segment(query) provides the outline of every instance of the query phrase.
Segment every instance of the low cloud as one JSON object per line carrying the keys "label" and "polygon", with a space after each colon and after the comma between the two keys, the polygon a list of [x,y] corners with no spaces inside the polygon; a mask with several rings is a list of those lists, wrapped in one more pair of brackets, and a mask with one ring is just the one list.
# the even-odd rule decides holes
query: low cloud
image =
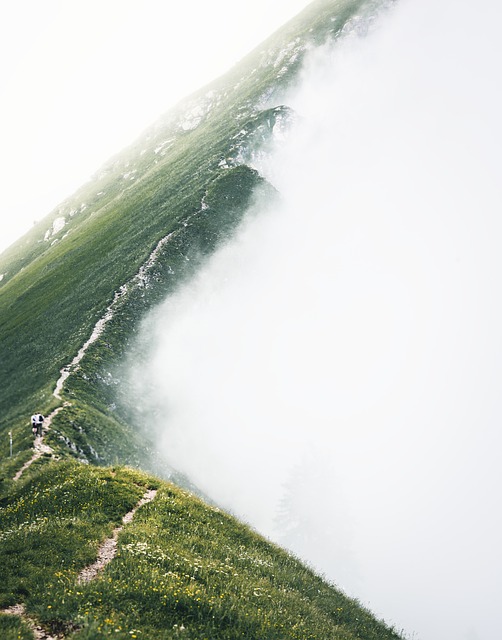
{"label": "low cloud", "polygon": [[402,2],[381,18],[366,37],[353,35],[337,46],[312,51],[298,87],[285,100],[300,116],[288,139],[256,167],[279,189],[283,204],[272,209],[256,206],[234,239],[217,253],[192,282],[154,311],[143,327],[142,347],[147,353],[129,372],[138,403],[157,423],[159,444],[174,467],[184,472],[211,497],[268,536],[293,550],[326,576],[411,637],[426,640],[490,640],[494,637],[502,571],[500,551],[502,336],[502,310],[499,281],[502,272],[499,163],[502,99],[498,82],[500,10],[487,0],[474,8],[470,2]]}

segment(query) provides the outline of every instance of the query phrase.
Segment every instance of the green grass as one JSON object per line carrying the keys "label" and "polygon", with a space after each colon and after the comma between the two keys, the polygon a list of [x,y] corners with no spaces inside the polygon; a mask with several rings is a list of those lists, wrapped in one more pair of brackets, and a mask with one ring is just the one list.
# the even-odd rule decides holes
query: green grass
{"label": "green grass", "polygon": [[[66,631],[68,638],[120,638],[168,639],[173,638],[243,639],[396,640],[399,635],[377,620],[356,602],[325,582],[297,560],[221,510],[209,506],[188,492],[140,472],[121,467],[101,468],[70,462],[48,464],[29,477],[16,483],[0,502],[0,557],[5,577],[0,586],[0,608],[23,602],[28,614],[54,632]],[[138,511],[132,523],[126,526],[120,535],[117,555],[99,576],[88,584],[79,584],[76,579],[80,571],[95,560],[98,546],[121,521],[123,515],[132,509],[147,488],[158,488],[157,498]],[[0,618],[0,626],[15,623]]]}
{"label": "green grass", "polygon": [[[184,101],[151,128],[131,146],[110,160],[92,179],[0,257],[0,273],[5,274],[0,286],[0,432],[17,426],[35,410],[47,411],[60,368],[71,361],[120,287],[132,278],[161,238],[173,231],[177,236],[159,258],[149,288],[131,295],[113,329],[120,333],[123,351],[142,316],[157,302],[182,283],[188,274],[186,258],[208,256],[226,233],[230,233],[245,212],[250,199],[251,181],[219,166],[222,160],[235,164],[238,142],[244,157],[267,141],[276,113],[276,102],[295,78],[308,44],[336,36],[347,20],[365,4],[362,0],[319,0],[264,43],[227,74]],[[197,103],[213,99],[214,105],[198,128],[187,132],[179,128],[185,112]],[[216,206],[199,214],[204,197],[219,189],[231,194],[231,207]],[[92,374],[99,374],[102,362],[117,362],[119,352],[102,346]],[[68,225],[48,242],[43,238],[54,219],[65,214]],[[278,67],[273,65],[282,50],[290,51]],[[91,400],[97,410],[104,414],[107,406]],[[168,139],[165,155],[154,152]],[[134,181],[123,177],[134,169]]]}
{"label": "green grass", "polygon": [[47,464],[36,473],[32,473],[13,487],[14,491],[2,500],[1,507],[2,530],[0,534],[0,549],[5,576],[1,586],[0,606],[7,606],[26,601],[28,608],[39,602],[40,595],[46,592],[56,569],[72,574],[93,560],[97,543],[109,534],[114,525],[119,524],[122,515],[132,508],[143,493],[143,486],[138,485],[140,476],[133,472],[104,470],[75,463],[67,462]]}
{"label": "green grass", "polygon": [[32,640],[34,636],[28,624],[22,620],[17,616],[0,614],[0,637],[4,640]]}
{"label": "green grass", "polygon": [[[147,434],[134,431],[117,372],[146,313],[182,285],[235,230],[256,198],[270,199],[275,191],[245,162],[268,143],[276,119],[290,112],[277,101],[294,80],[308,45],[336,36],[349,18],[368,3],[363,0],[318,0],[219,80],[185,100],[130,147],[111,159],[92,179],[0,257],[0,407],[0,558],[4,579],[0,584],[0,607],[24,602],[28,614],[69,638],[161,638],[389,640],[400,636],[293,558],[223,512],[209,506],[191,494],[144,472],[163,467]],[[70,363],[122,286],[128,285],[128,293],[116,303],[114,316],[65,385],[62,398],[70,402],[55,418],[45,440],[55,452],[34,462],[17,482],[11,478],[33,454],[29,417],[36,409],[46,415],[61,403],[52,395],[61,367]],[[119,538],[119,554],[101,576],[89,585],[77,585],[78,572],[95,559],[98,547],[148,487],[160,487],[156,501],[143,507]],[[185,111],[207,98],[216,102],[197,128],[188,132],[179,127]],[[32,632],[20,619],[0,614],[1,638],[32,638]],[[171,234],[143,283],[134,279],[158,242]],[[66,227],[47,242],[45,232],[60,214],[67,217]],[[8,431],[13,433],[13,456],[9,450]],[[274,67],[280,51],[290,52]],[[134,180],[123,177],[134,169]],[[178,482],[191,486],[185,477]]]}

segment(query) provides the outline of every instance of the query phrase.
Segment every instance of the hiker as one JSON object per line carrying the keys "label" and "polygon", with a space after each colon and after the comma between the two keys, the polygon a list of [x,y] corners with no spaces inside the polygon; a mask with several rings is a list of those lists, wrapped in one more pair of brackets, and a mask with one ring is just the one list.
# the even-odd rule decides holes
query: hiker
{"label": "hiker", "polygon": [[34,436],[41,436],[42,434],[42,429],[44,420],[44,416],[39,413],[35,414],[31,416],[32,431]]}
{"label": "hiker", "polygon": [[38,414],[35,414],[31,416],[31,423],[33,436],[35,436],[36,437],[38,429],[37,422],[38,424],[37,415]]}

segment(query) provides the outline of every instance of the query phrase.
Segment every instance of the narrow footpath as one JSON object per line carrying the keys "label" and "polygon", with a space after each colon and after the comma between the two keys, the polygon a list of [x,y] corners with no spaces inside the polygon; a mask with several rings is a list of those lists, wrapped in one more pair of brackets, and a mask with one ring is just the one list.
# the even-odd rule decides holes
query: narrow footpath
{"label": "narrow footpath", "polygon": [[[125,525],[131,523],[138,509],[142,506],[154,500],[158,490],[148,490],[132,510],[123,516],[122,525],[114,529],[111,536],[99,547],[97,560],[92,564],[82,570],[77,579],[79,584],[87,583],[96,578],[101,571],[112,561],[117,552],[117,545],[118,537]],[[64,634],[53,635],[47,631],[33,618],[26,613],[25,606],[21,603],[2,610],[0,610],[0,614],[18,616],[29,626],[33,633],[35,640],[64,640],[65,636]]]}
{"label": "narrow footpath", "polygon": [[[81,361],[90,345],[94,343],[102,334],[107,324],[113,317],[120,300],[129,293],[130,289],[143,285],[148,282],[149,272],[156,262],[158,256],[164,246],[173,236],[172,231],[159,241],[149,257],[129,283],[123,285],[115,293],[112,301],[101,318],[96,323],[90,336],[70,363],[62,368],[53,393],[55,398],[61,401],[64,383],[71,374],[78,370]],[[97,560],[91,565],[83,569],[78,578],[78,583],[87,583],[94,579],[116,555],[118,537],[124,526],[131,522],[137,510],[145,504],[154,500],[157,490],[148,490],[135,507],[123,517],[122,524],[113,531],[111,537],[104,541],[98,551]],[[40,436],[35,437],[33,455],[16,473],[12,480],[17,481],[30,466],[43,455],[54,455],[54,450],[43,442],[44,435],[50,430],[53,418],[70,403],[66,401],[45,418]],[[15,615],[21,617],[32,630],[35,640],[64,640],[64,635],[51,635],[46,631],[32,618],[26,614],[24,604],[18,604],[0,611],[0,614]]]}
{"label": "narrow footpath", "polygon": [[64,636],[59,634],[57,635],[52,635],[46,631],[43,627],[38,624],[36,620],[28,615],[25,610],[24,604],[17,604],[1,611],[2,614],[17,616],[19,617],[28,625],[32,632],[35,640],[64,640]]}
{"label": "narrow footpath", "polygon": [[36,436],[34,442],[34,452],[32,456],[17,472],[13,478],[15,481],[19,480],[22,475],[30,465],[38,459],[44,454],[53,455],[54,453],[53,449],[49,446],[43,443],[44,435],[49,431],[53,418],[68,404],[66,403],[59,407],[58,407],[47,416],[44,420],[42,428],[42,433],[40,436]]}
{"label": "narrow footpath", "polygon": [[115,556],[117,552],[117,545],[118,537],[124,526],[132,521],[136,512],[141,506],[154,500],[158,490],[148,490],[135,507],[123,517],[122,521],[123,525],[118,527],[112,532],[112,536],[106,540],[104,542],[99,549],[97,560],[92,564],[82,570],[78,577],[78,583],[87,583],[94,579]]}

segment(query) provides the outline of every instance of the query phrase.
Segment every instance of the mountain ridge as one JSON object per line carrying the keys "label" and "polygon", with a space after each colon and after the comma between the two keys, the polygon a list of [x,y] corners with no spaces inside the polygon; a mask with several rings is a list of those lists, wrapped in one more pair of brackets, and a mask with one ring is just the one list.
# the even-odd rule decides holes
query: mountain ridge
{"label": "mountain ridge", "polygon": [[[312,41],[323,41],[329,32],[335,38],[363,5],[373,11],[374,2],[339,0],[318,0],[301,14],[244,59],[244,73],[239,64],[226,75],[180,103],[184,108],[177,107],[148,129],[146,134],[108,162],[96,173],[97,181],[88,182],[0,258],[0,306],[9,308],[10,318],[0,318],[1,337],[8,343],[0,346],[2,352],[18,359],[10,366],[28,382],[28,398],[18,381],[14,389],[9,374],[1,380],[4,391],[0,396],[0,431],[3,417],[11,421],[12,404],[29,403],[50,402],[51,386],[59,376],[59,370],[71,361],[121,287],[139,270],[161,238],[180,227],[203,208],[206,189],[226,168],[236,169],[236,145],[242,149],[244,127],[247,122],[250,134],[271,108],[264,104],[263,95],[277,94],[292,82],[302,57]],[[242,75],[253,80],[248,88],[239,87],[239,100],[232,99],[229,104],[221,100],[218,114],[214,110],[195,129],[179,131],[187,110],[192,113],[195,102],[220,87],[220,96],[228,97]],[[293,35],[294,39],[291,76],[283,72],[278,81],[275,63]],[[246,205],[251,192],[249,180],[259,182],[259,176],[248,174],[247,185],[237,178],[235,192],[241,190]],[[205,242],[203,224],[199,230],[191,224],[190,248]],[[47,312],[51,315],[51,332],[41,340],[33,340],[32,335],[44,335]],[[254,65],[265,52],[273,62],[261,68]],[[181,269],[179,252],[184,250],[178,241],[174,261]],[[167,142],[174,134],[177,140],[168,153]],[[19,278],[12,293],[9,284],[13,278]],[[315,31],[311,21],[312,14],[320,26]],[[48,379],[44,390],[40,383],[42,378]],[[23,248],[28,241],[32,244],[28,252]],[[257,82],[255,77],[259,68],[262,72]],[[67,222],[55,224],[63,216]],[[31,363],[37,361],[37,372]],[[170,180],[164,178],[166,169]]]}
{"label": "mountain ridge", "polygon": [[[309,48],[341,35],[361,13],[371,15],[382,3],[365,0],[317,0],[222,77],[181,102],[124,150],[105,163],[85,185],[0,256],[0,352],[2,356],[0,407],[0,435],[12,434],[15,449],[10,457],[8,439],[2,436],[0,447],[2,458],[0,508],[5,518],[0,537],[1,551],[13,575],[0,594],[3,608],[21,603],[53,632],[76,638],[137,637],[300,638],[393,639],[399,636],[307,569],[209,503],[196,500],[197,487],[168,466],[157,451],[152,434],[134,430],[123,402],[119,367],[147,311],[185,283],[235,230],[256,201],[272,203],[279,194],[252,166],[253,153],[263,153],[275,133],[286,130],[294,115],[282,98],[293,83]],[[77,592],[78,574],[97,552],[100,541],[136,501],[142,489],[161,488],[166,502],[149,504],[134,543],[126,530],[119,539],[119,555],[136,550],[125,564],[115,560],[96,584]],[[228,595],[218,577],[220,570],[227,575],[220,547],[231,549],[232,562],[257,547],[262,551],[247,580],[258,581],[251,592],[239,580]],[[16,472],[31,459],[33,448],[27,422],[35,409],[53,417],[44,435],[45,450],[13,481]],[[203,588],[182,562],[169,557],[169,543],[185,544],[182,554],[195,554],[207,575]],[[195,511],[200,515],[199,529],[217,513],[222,531],[212,522],[210,534],[186,544],[182,536],[190,534]],[[169,595],[170,607],[164,616],[153,612],[166,603],[148,604],[146,584]],[[290,567],[279,590],[268,558],[272,552]],[[139,550],[156,538],[158,550],[139,571]],[[9,637],[32,637],[21,621]],[[179,514],[171,542],[162,531],[171,527],[174,510]],[[70,528],[72,557],[63,548]],[[0,629],[9,629],[8,615],[0,615]],[[262,609],[254,604],[263,594],[269,604]],[[37,597],[37,580],[44,585],[43,597]],[[215,589],[220,600],[229,597],[229,608],[219,605]],[[244,592],[247,605],[242,609],[238,603]],[[133,583],[139,572],[142,576],[136,591]],[[93,513],[88,524],[79,515]],[[37,538],[38,523],[45,536]]]}

